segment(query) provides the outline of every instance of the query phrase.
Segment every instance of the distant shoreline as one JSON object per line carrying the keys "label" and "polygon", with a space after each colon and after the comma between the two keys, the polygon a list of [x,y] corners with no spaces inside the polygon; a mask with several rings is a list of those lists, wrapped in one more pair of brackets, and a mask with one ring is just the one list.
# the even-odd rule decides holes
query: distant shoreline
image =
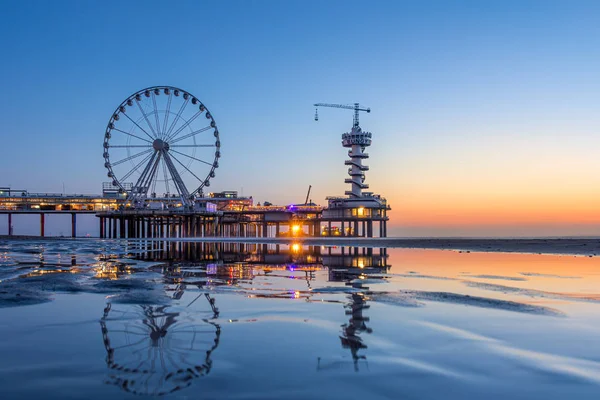
{"label": "distant shoreline", "polygon": [[304,238],[190,238],[180,240],[186,242],[222,242],[245,243],[263,243],[278,244],[299,243],[307,245],[365,247],[378,248],[401,248],[424,249],[455,250],[482,252],[528,253],[537,254],[560,254],[594,256],[600,255],[600,239],[582,238],[567,238],[507,239],[503,238],[495,239],[438,238],[332,238],[306,237]]}
{"label": "distant shoreline", "polygon": [[[591,256],[600,255],[600,238],[517,238],[511,239],[501,238],[495,239],[485,238],[347,238],[302,237],[298,238],[266,238],[206,237],[204,238],[163,239],[162,240],[170,241],[216,243],[220,242],[229,243],[278,244],[300,243],[306,245],[387,248],[435,249],[480,252],[529,253],[536,254],[557,254]],[[28,236],[14,236],[0,235],[0,240],[24,240],[39,241],[62,240],[98,240],[98,238],[46,237]],[[126,239],[133,241],[148,239]],[[107,240],[121,240],[119,239],[103,239]]]}

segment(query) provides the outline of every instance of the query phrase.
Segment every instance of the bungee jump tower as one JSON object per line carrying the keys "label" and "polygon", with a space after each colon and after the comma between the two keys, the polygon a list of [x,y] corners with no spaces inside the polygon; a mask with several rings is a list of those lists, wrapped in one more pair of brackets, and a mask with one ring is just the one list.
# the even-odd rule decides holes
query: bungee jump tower
{"label": "bungee jump tower", "polygon": [[[328,205],[323,211],[321,221],[327,224],[322,230],[322,236],[350,236],[373,237],[387,237],[387,222],[389,218],[386,212],[392,209],[387,203],[386,199],[377,194],[363,190],[370,187],[365,182],[365,173],[370,168],[362,163],[370,156],[364,150],[372,144],[372,133],[363,131],[359,125],[359,111],[370,113],[370,108],[362,108],[358,102],[351,105],[346,105],[318,103],[314,107],[330,107],[354,110],[353,126],[350,132],[342,134],[342,146],[349,149],[348,154],[350,159],[345,161],[345,165],[349,166],[348,171],[350,178],[346,178],[345,183],[351,184],[351,189],[345,192],[345,197],[327,197]],[[374,226],[379,228],[378,236],[374,234]],[[315,120],[318,120],[318,111],[315,111]]]}

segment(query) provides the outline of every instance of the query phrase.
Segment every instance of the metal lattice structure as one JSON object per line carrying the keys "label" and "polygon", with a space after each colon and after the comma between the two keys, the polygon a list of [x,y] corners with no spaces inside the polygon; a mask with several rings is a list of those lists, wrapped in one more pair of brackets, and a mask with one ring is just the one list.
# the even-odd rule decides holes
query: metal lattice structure
{"label": "metal lattice structure", "polygon": [[[127,193],[127,198],[136,207],[142,207],[148,197],[179,198],[183,206],[192,207],[197,194],[201,194],[204,187],[210,186],[210,179],[214,177],[221,154],[219,132],[213,116],[202,102],[188,92],[172,86],[154,86],[139,91],[126,98],[116,109],[110,118],[105,132],[103,157],[112,185],[122,193]],[[125,182],[133,182],[132,188],[128,188]]]}

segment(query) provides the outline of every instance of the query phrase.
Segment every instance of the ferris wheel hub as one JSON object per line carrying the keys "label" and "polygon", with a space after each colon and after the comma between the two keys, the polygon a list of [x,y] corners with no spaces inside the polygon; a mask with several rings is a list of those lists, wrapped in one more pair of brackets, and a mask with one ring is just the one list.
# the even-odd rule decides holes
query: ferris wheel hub
{"label": "ferris wheel hub", "polygon": [[154,149],[154,150],[158,151],[167,150],[169,149],[169,144],[166,142],[160,139],[155,139],[157,140],[154,140],[152,145]]}

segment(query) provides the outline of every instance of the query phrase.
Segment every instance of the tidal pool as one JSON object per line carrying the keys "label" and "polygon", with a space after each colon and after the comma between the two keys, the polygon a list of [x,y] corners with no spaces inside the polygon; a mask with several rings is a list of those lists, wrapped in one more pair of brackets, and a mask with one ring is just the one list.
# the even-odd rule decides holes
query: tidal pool
{"label": "tidal pool", "polygon": [[105,399],[109,398],[240,399],[456,399],[477,398],[528,399],[599,398],[600,387],[600,258],[592,257],[421,250],[243,244],[156,244],[103,240],[4,241],[0,241],[0,389],[3,399]]}

